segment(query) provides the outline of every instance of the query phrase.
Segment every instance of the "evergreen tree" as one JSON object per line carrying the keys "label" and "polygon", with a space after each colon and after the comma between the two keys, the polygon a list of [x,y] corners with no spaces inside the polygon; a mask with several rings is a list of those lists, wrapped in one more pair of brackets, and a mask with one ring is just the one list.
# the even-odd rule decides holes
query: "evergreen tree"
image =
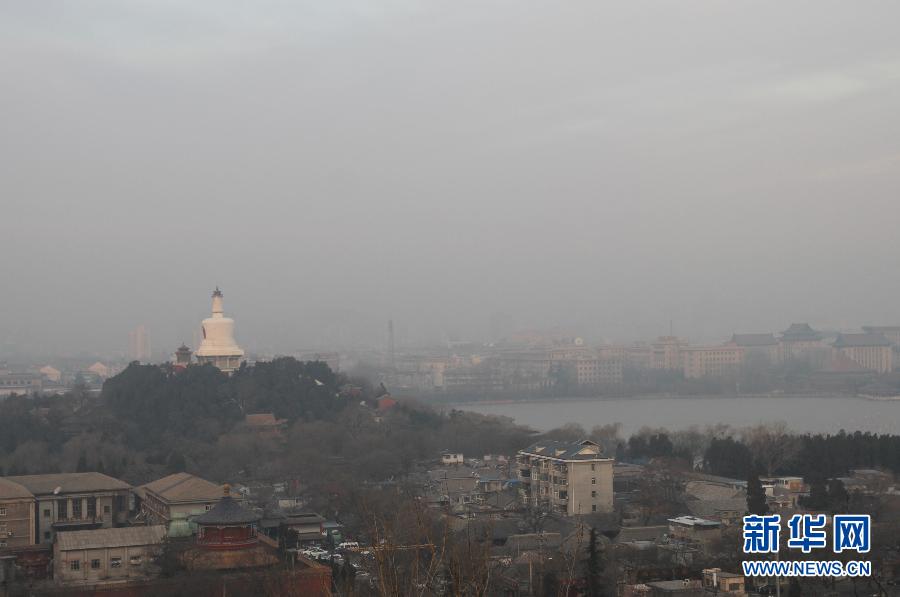
{"label": "evergreen tree", "polygon": [[76,467],[76,472],[88,472],[88,467],[86,455],[83,451],[79,457]]}
{"label": "evergreen tree", "polygon": [[600,552],[598,544],[598,537],[596,529],[592,527],[590,530],[589,539],[587,565],[587,576],[586,580],[587,592],[588,597],[601,597],[605,595],[602,582],[603,566],[602,555]]}
{"label": "evergreen tree", "polygon": [[748,478],[747,485],[747,511],[751,514],[760,516],[769,513],[769,508],[766,499],[766,495],[758,474],[753,470]]}

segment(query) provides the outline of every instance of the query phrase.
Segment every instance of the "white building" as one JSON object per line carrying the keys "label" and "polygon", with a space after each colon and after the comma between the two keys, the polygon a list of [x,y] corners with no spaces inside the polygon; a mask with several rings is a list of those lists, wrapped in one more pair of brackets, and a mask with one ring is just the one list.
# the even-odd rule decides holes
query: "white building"
{"label": "white building", "polygon": [[203,320],[201,328],[202,334],[202,341],[195,354],[198,363],[203,364],[210,363],[227,374],[237,370],[244,359],[244,351],[238,346],[234,337],[234,320],[224,316],[223,305],[223,294],[217,287],[212,295],[212,316]]}

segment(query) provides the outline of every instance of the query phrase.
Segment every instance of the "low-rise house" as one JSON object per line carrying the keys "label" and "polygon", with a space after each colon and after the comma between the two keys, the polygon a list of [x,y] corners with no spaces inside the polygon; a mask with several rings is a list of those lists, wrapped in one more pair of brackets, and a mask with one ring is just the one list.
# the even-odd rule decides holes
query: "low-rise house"
{"label": "low-rise house", "polygon": [[701,581],[697,580],[685,579],[683,580],[677,580],[657,581],[645,583],[649,590],[648,597],[657,597],[675,595],[683,597],[701,597],[705,595]]}
{"label": "low-rise house", "polygon": [[115,527],[127,523],[131,486],[122,481],[97,472],[81,472],[7,477],[6,480],[22,486],[35,497],[34,542],[44,544],[52,543],[57,532]]}
{"label": "low-rise house", "polygon": [[681,516],[672,519],[668,519],[670,536],[673,540],[693,544],[707,545],[721,537],[721,523],[716,521],[701,518],[694,516]]}
{"label": "low-rise house", "polygon": [[161,525],[60,532],[54,545],[54,579],[64,584],[73,583],[88,583],[99,584],[133,578],[145,578],[155,574],[156,568],[154,561],[160,553],[167,529]]}
{"label": "low-rise house", "polygon": [[723,595],[735,597],[746,595],[745,586],[745,579],[743,575],[723,571],[719,568],[703,569],[703,587],[709,592],[719,595]]}
{"label": "low-rise house", "polygon": [[152,524],[168,524],[176,515],[189,516],[201,514],[211,509],[222,497],[224,487],[188,473],[183,472],[173,474],[136,488],[135,493],[139,499],[141,516]]}
{"label": "low-rise house", "polygon": [[441,463],[445,465],[462,465],[464,462],[464,455],[461,453],[446,452],[441,455]]}
{"label": "low-rise house", "polygon": [[35,543],[35,526],[34,522],[35,496],[22,485],[4,478],[0,478],[0,552],[27,547]]}

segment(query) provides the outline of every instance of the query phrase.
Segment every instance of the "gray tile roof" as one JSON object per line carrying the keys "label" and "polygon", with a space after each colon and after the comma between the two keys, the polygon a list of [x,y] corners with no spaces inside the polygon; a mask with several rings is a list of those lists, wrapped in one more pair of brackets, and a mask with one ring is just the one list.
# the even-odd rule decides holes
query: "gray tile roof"
{"label": "gray tile roof", "polygon": [[81,473],[67,473],[18,476],[7,477],[6,479],[23,486],[34,495],[43,495],[52,494],[59,487],[59,493],[78,493],[98,491],[127,490],[131,488],[127,483],[98,472],[85,472]]}
{"label": "gray tile roof", "polygon": [[249,524],[261,520],[260,516],[242,507],[230,496],[226,495],[211,509],[203,514],[192,518],[192,522],[203,525],[210,525]]}
{"label": "gray tile roof", "polygon": [[749,347],[772,346],[777,345],[777,341],[772,333],[762,333],[740,334],[735,333],[732,337],[732,342],[738,346]]}
{"label": "gray tile roof", "polygon": [[88,549],[151,545],[160,544],[166,536],[166,527],[162,524],[152,526],[145,526],[127,527],[61,532],[57,534],[57,542],[59,549],[63,551]]}
{"label": "gray tile roof", "polygon": [[880,333],[852,333],[848,334],[840,334],[832,346],[838,348],[863,347],[890,347],[892,343]]}
{"label": "gray tile roof", "polygon": [[782,337],[783,340],[792,341],[808,341],[819,340],[821,337],[819,333],[806,323],[792,323],[788,329],[783,332]]}
{"label": "gray tile roof", "polygon": [[[607,459],[602,453],[602,448],[597,444],[589,440],[583,440],[576,442],[566,442],[555,440],[545,440],[534,443],[523,450],[522,453],[563,460],[588,460]],[[591,452],[592,449],[596,449],[596,452]]]}
{"label": "gray tile roof", "polygon": [[223,487],[201,478],[185,472],[170,475],[141,486],[136,492],[142,497],[147,492],[152,492],[169,503],[203,501],[207,502],[219,500],[223,495]]}

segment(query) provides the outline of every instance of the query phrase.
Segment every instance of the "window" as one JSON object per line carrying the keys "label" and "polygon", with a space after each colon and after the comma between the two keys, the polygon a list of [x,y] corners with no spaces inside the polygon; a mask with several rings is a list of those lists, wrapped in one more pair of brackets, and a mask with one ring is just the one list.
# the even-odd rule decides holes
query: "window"
{"label": "window", "polygon": [[205,510],[208,511],[211,509],[211,505],[210,504],[206,504],[205,506]]}
{"label": "window", "polygon": [[51,516],[51,510],[52,509],[46,508],[43,510],[43,514],[44,518],[50,518]]}
{"label": "window", "polygon": [[126,495],[115,495],[115,506],[116,512],[122,512],[126,510]]}
{"label": "window", "polygon": [[594,471],[595,471],[595,466],[596,466],[595,464],[591,464],[591,470]]}
{"label": "window", "polygon": [[110,560],[110,566],[113,568],[117,568],[121,567],[122,561],[121,562],[121,557],[111,557]]}
{"label": "window", "polygon": [[68,517],[68,501],[65,499],[57,500],[57,520],[66,520]]}
{"label": "window", "polygon": [[591,480],[591,484],[594,485],[596,484],[596,478],[592,478]]}
{"label": "window", "polygon": [[75,571],[80,570],[80,560],[71,560],[69,564],[70,570],[74,570]]}
{"label": "window", "polygon": [[0,516],[7,516],[7,508],[3,507],[0,507]]}
{"label": "window", "polygon": [[44,532],[44,535],[43,533],[44,540],[49,541],[51,538],[51,534],[48,530],[48,532]]}
{"label": "window", "polygon": [[0,548],[4,548],[7,547],[7,542],[4,540],[0,540]]}
{"label": "window", "polygon": [[592,506],[592,512],[596,512],[597,510],[597,505],[595,504],[593,505]]}
{"label": "window", "polygon": [[95,497],[89,497],[87,500],[87,518],[96,518],[97,512],[97,505]]}
{"label": "window", "polygon": [[72,518],[79,521],[82,517],[82,498],[77,498],[72,500]]}
{"label": "window", "polygon": [[132,565],[140,565],[142,561],[142,557],[139,555],[135,556],[131,556],[129,562]]}
{"label": "window", "polygon": [[596,498],[596,491],[594,490],[591,491],[591,496],[592,498]]}
{"label": "window", "polygon": [[95,570],[100,568],[100,560],[98,559],[92,559],[91,562],[91,569],[95,569]]}
{"label": "window", "polygon": [[110,506],[108,505],[104,505],[103,512],[104,510],[104,514],[110,514],[111,510]]}

